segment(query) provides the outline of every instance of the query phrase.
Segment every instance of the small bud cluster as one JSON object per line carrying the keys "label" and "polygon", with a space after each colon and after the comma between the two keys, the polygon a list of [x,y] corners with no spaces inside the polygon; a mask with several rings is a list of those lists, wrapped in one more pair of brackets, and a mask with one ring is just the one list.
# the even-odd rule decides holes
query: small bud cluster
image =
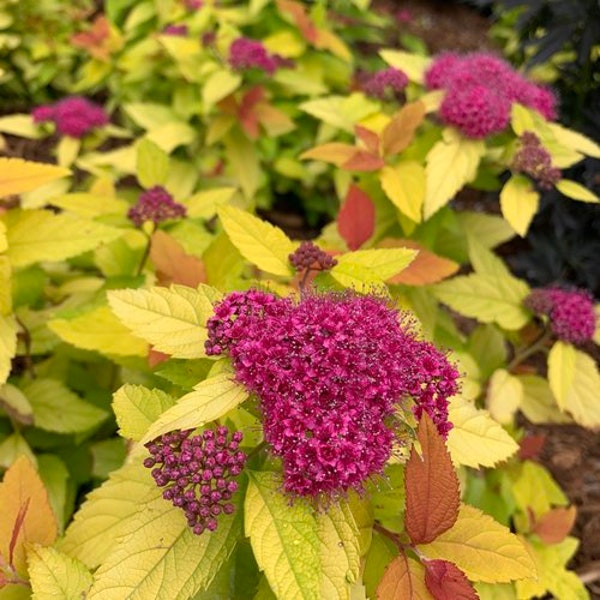
{"label": "small bud cluster", "polygon": [[242,472],[247,458],[245,453],[238,448],[244,434],[236,430],[232,435],[227,427],[221,426],[215,430],[208,429],[195,436],[191,435],[193,430],[177,431],[165,434],[146,445],[151,456],[144,461],[144,466],[152,470],[151,474],[157,485],[164,488],[163,498],[171,501],[173,505],[183,509],[189,525],[195,534],[201,534],[206,530],[213,531],[218,527],[218,515],[234,513],[235,505],[229,501],[238,489],[238,484],[235,478]]}
{"label": "small bud cluster", "polygon": [[229,49],[229,63],[234,70],[244,70],[254,68],[259,69],[271,75],[279,68],[284,66],[288,66],[288,61],[277,55],[270,54],[261,42],[259,41],[244,37],[240,37],[233,41]]}
{"label": "small bud cluster", "polygon": [[538,136],[531,132],[524,132],[520,138],[520,146],[513,159],[511,166],[512,171],[525,173],[538,182],[539,186],[543,189],[551,189],[561,178],[561,170],[552,166],[551,157],[549,153],[542,145]]}
{"label": "small bud cluster", "polygon": [[94,129],[108,124],[109,117],[102,107],[82,97],[76,96],[70,96],[50,105],[42,105],[31,111],[34,123],[54,122],[57,130],[60,134],[76,138],[81,138]]}
{"label": "small bud cluster", "polygon": [[402,99],[404,95],[404,91],[409,81],[407,76],[402,70],[391,67],[374,73],[363,85],[363,90],[367,96],[383,99]]}
{"label": "small bud cluster", "polygon": [[320,271],[329,270],[337,264],[337,260],[329,255],[312,242],[308,241],[304,241],[300,245],[293,253],[289,255],[289,260],[293,267],[299,272],[307,269],[322,270]]}
{"label": "small bud cluster", "polygon": [[425,74],[425,83],[428,89],[442,89],[446,91],[439,113],[443,121],[460,129],[467,137],[479,139],[504,130],[509,123],[511,106],[517,102],[536,110],[549,120],[556,119],[556,98],[550,90],[527,80],[504,61],[492,55],[481,53],[473,53],[462,56],[452,53],[443,53],[436,58]]}
{"label": "small bud cluster", "polygon": [[554,287],[534,289],[525,301],[525,305],[538,315],[544,315],[549,318],[551,329],[558,339],[575,344],[581,344],[592,339],[596,328],[596,316],[594,310],[594,304],[592,296],[585,290],[567,290]]}
{"label": "small bud cluster", "polygon": [[180,218],[186,216],[186,207],[176,202],[166,189],[161,186],[155,186],[140,194],[137,203],[129,209],[127,216],[137,227],[141,227],[145,221],[151,221],[158,225],[166,220]]}
{"label": "small bud cluster", "polygon": [[331,499],[352,489],[362,490],[367,479],[382,472],[395,444],[394,422],[397,405],[412,398],[416,416],[427,412],[445,436],[452,426],[448,419],[448,397],[456,393],[458,373],[446,356],[429,343],[417,339],[408,321],[381,298],[350,293],[304,294],[298,302],[255,291],[227,295],[215,309],[215,316],[208,323],[207,351],[211,354],[227,353],[231,358],[237,380],[260,399],[265,439],[274,454],[282,459],[285,492],[293,496]]}
{"label": "small bud cluster", "polygon": [[187,25],[183,24],[171,24],[164,27],[163,32],[164,35],[168,35],[180,37],[185,37],[188,33],[188,29]]}

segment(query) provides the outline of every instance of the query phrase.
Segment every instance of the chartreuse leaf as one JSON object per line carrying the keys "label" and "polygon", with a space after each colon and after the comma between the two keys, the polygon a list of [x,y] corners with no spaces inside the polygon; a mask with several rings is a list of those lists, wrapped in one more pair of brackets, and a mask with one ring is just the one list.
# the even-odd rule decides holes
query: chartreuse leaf
{"label": "chartreuse leaf", "polygon": [[176,358],[185,358],[190,359],[204,357],[204,343],[207,338],[206,322],[213,313],[212,303],[202,287],[194,289],[180,285],[172,285],[168,288],[156,287],[149,289],[135,289],[115,290],[108,292],[108,301],[115,314],[134,334],[152,344],[156,350],[171,355]]}
{"label": "chartreuse leaf", "polygon": [[290,240],[282,230],[270,224],[247,212],[232,206],[224,206],[218,209],[219,218],[230,240],[239,251],[242,256],[265,272],[275,275],[286,276],[291,276],[293,272],[288,257],[295,250],[296,244]]}
{"label": "chartreuse leaf", "polygon": [[523,238],[526,234],[530,224],[539,207],[539,193],[534,189],[530,180],[522,175],[512,175],[500,192],[500,205],[503,216],[518,234]]}
{"label": "chartreuse leaf", "polygon": [[248,397],[248,393],[243,386],[235,382],[231,373],[225,372],[209,378],[196,385],[193,391],[180,398],[175,405],[165,411],[149,428],[140,442],[145,443],[167,432],[179,429],[192,429],[206,424],[222,416],[240,404]]}
{"label": "chartreuse leaf", "polygon": [[164,184],[167,178],[169,170],[169,158],[166,152],[149,139],[142,138],[136,146],[137,151],[136,174],[138,180],[144,188],[152,188],[151,187]]}
{"label": "chartreuse leaf", "polygon": [[424,205],[424,216],[427,220],[442,207],[448,203],[463,186],[473,180],[476,176],[479,163],[485,151],[484,141],[465,138],[459,132],[452,128],[446,128],[443,133],[443,139],[437,142],[429,152],[426,159],[426,191]]}
{"label": "chartreuse leaf", "polygon": [[573,346],[558,340],[551,349],[548,358],[548,378],[552,392],[559,407],[573,416],[576,422],[586,427],[598,427],[600,423],[600,404],[597,397],[597,393],[600,388],[600,375],[597,364],[591,357]]}
{"label": "chartreuse leaf", "polygon": [[523,388],[520,380],[505,369],[497,369],[490,378],[487,391],[486,404],[492,418],[502,424],[507,425],[513,422],[514,416],[520,405],[523,397]]}
{"label": "chartreuse leaf", "polygon": [[492,583],[499,583],[528,578],[536,576],[536,568],[534,563],[522,542],[505,527],[475,508],[467,505],[462,505],[456,522],[452,528],[440,535],[431,543],[418,546],[419,550],[428,558],[447,560],[453,563],[466,574],[470,580]]}
{"label": "chartreuse leaf", "polygon": [[232,187],[224,187],[205,190],[201,191],[195,194],[185,201],[188,216],[192,218],[198,218],[209,219],[216,215],[218,207],[223,205],[230,201],[236,192],[236,189]]}
{"label": "chartreuse leaf", "polygon": [[48,328],[64,341],[82,349],[96,351],[108,355],[131,356],[146,356],[148,352],[148,343],[133,335],[129,329],[122,324],[108,306],[102,306],[72,319],[54,319],[48,322]]}
{"label": "chartreuse leaf", "polygon": [[343,502],[330,506],[328,511],[316,512],[306,503],[297,502],[293,505],[280,493],[281,481],[274,472],[250,472],[250,479],[245,502],[245,533],[249,538],[259,567],[264,571],[269,584],[277,598],[302,599],[334,598],[342,600],[350,598],[350,584],[358,579],[360,565],[360,549],[358,539],[358,529],[349,506]]}
{"label": "chartreuse leaf", "polygon": [[493,584],[477,582],[473,585],[479,595],[480,600],[518,600],[514,585],[509,583],[501,584]]}
{"label": "chartreuse leaf", "polygon": [[213,72],[207,79],[202,88],[202,98],[205,112],[207,112],[218,102],[236,90],[240,85],[242,81],[242,76],[227,69],[220,69]]}
{"label": "chartreuse leaf", "polygon": [[561,489],[544,467],[531,461],[524,461],[509,473],[512,482],[511,491],[517,505],[524,513],[531,511],[538,517],[549,512],[553,506],[563,506],[568,504],[568,500]]}
{"label": "chartreuse leaf", "polygon": [[447,443],[453,461],[459,464],[475,468],[483,467],[493,467],[499,462],[506,460],[518,450],[518,445],[504,429],[491,417],[487,411],[479,409],[472,402],[459,397],[453,397],[450,402],[449,409],[449,419],[453,426],[449,433]]}
{"label": "chartreuse leaf", "polygon": [[405,72],[411,81],[418,83],[424,83],[424,74],[431,63],[431,59],[427,57],[398,50],[386,50],[380,51],[380,56],[390,65]]}
{"label": "chartreuse leaf", "polygon": [[47,261],[59,261],[75,256],[109,242],[120,236],[122,232],[115,228],[88,220],[66,213],[58,214],[45,210],[14,210],[5,214],[4,219],[7,229],[8,248],[7,253],[13,267],[25,267],[36,262]]}
{"label": "chartreuse leaf", "polygon": [[149,389],[141,385],[125,384],[114,393],[112,406],[114,411],[121,436],[136,441],[140,441],[153,422],[164,412],[175,404],[175,398],[160,389]]}
{"label": "chartreuse leaf", "polygon": [[240,131],[236,129],[228,132],[223,141],[226,149],[226,156],[230,165],[232,176],[238,181],[245,198],[252,199],[261,182],[262,174],[259,155],[256,146]]}
{"label": "chartreuse leaf", "polygon": [[26,545],[36,542],[46,546],[52,544],[58,534],[56,519],[49,502],[46,490],[34,466],[27,457],[21,456],[7,470],[0,485],[0,505],[2,509],[2,517],[0,521],[0,563],[12,566],[20,576],[26,576]]}
{"label": "chartreuse leaf", "polygon": [[0,313],[0,384],[4,383],[8,378],[11,368],[11,362],[16,353],[17,339],[17,326],[14,317],[10,316],[4,316]]}
{"label": "chartreuse leaf", "polygon": [[[128,598],[132,600],[146,600],[150,598],[167,598],[171,600],[187,600],[199,591],[207,588],[233,551],[242,532],[241,506],[231,515],[220,514],[218,530],[200,536],[193,534],[181,509],[162,498],[162,491],[150,481],[151,489],[147,489],[142,503],[138,497],[136,513],[121,525],[117,542],[94,575],[94,582],[87,596],[88,600],[113,600],[117,598]],[[232,501],[239,503],[239,494]]]}
{"label": "chartreuse leaf", "polygon": [[52,205],[74,214],[80,217],[90,219],[98,216],[109,215],[125,215],[130,205],[124,200],[109,196],[91,193],[69,193],[52,198]]}
{"label": "chartreuse leaf", "polygon": [[0,157],[0,197],[3,197],[14,194],[20,194],[37,188],[45,184],[68,175],[71,173],[69,169],[53,165],[33,162],[24,160],[17,158],[12,158]]}
{"label": "chartreuse leaf", "polygon": [[518,375],[519,379],[523,387],[523,397],[521,401],[520,409],[530,422],[537,424],[548,423],[573,423],[572,418],[566,413],[561,411],[556,402],[547,379],[536,375]]}
{"label": "chartreuse leaf", "polygon": [[574,150],[595,158],[600,158],[600,145],[578,132],[566,128],[557,123],[548,122],[547,126],[550,130],[558,142]]}
{"label": "chartreuse leaf", "polygon": [[393,166],[386,166],[380,172],[380,182],[385,193],[402,214],[417,223],[422,222],[422,213],[426,187],[426,178],[424,166],[415,161],[405,161]]}
{"label": "chartreuse leaf", "polygon": [[30,582],[34,600],[52,600],[58,598],[62,598],[66,600],[75,600],[84,597],[92,583],[93,577],[83,563],[50,547],[45,547],[35,544],[29,547],[27,554]]}
{"label": "chartreuse leaf", "polygon": [[566,179],[562,179],[556,183],[556,188],[564,195],[572,199],[585,202],[596,203],[600,202],[600,198],[592,191],[578,183],[574,181]]}
{"label": "chartreuse leaf", "polygon": [[366,98],[363,94],[357,93],[353,93],[349,96],[330,96],[307,101],[300,104],[299,108],[316,118],[328,124],[351,133],[354,131],[354,125],[366,117],[375,113],[378,111],[378,103]]}
{"label": "chartreuse leaf", "polygon": [[502,243],[514,237],[514,232],[508,223],[502,218],[498,216],[489,214],[464,211],[455,215],[461,225],[464,232],[471,238],[475,238],[486,248],[493,248]]}

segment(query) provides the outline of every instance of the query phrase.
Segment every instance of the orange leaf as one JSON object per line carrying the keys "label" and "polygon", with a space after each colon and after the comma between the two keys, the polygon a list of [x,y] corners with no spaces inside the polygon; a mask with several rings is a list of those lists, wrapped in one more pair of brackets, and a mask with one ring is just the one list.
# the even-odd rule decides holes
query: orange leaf
{"label": "orange leaf", "polygon": [[372,154],[378,155],[380,138],[379,138],[378,134],[366,128],[356,124],[355,129],[355,133],[358,138],[363,142],[367,150]]}
{"label": "orange leaf", "polygon": [[425,562],[425,581],[427,588],[431,593],[435,600],[478,600],[479,596],[463,572],[453,563],[442,560],[431,560]]}
{"label": "orange leaf", "polygon": [[433,600],[433,598],[427,589],[425,583],[425,574],[424,567],[418,562],[413,559],[407,557],[405,553],[401,551],[399,556],[392,561],[387,567],[377,589],[377,600]]}
{"label": "orange leaf", "polygon": [[200,259],[186,253],[178,242],[164,231],[158,230],[152,235],[150,257],[157,270],[158,284],[167,286],[173,283],[182,284],[191,287],[195,287],[200,283],[206,282],[206,276],[203,263]]}
{"label": "orange leaf", "polygon": [[356,147],[348,144],[336,142],[331,142],[313,148],[300,155],[300,159],[305,159],[320,160],[332,163],[338,166],[340,166],[351,158],[356,152]]}
{"label": "orange leaf", "polygon": [[155,348],[150,348],[148,356],[148,365],[151,369],[161,364],[170,358],[170,355],[159,351],[154,349]]}
{"label": "orange leaf", "polygon": [[425,412],[420,421],[417,434],[421,447],[422,457],[418,455],[414,447],[411,450],[410,458],[406,465],[405,477],[406,499],[405,528],[413,544],[423,544],[431,542],[439,535],[451,528],[457,520],[460,501],[459,483],[443,438],[438,432],[431,418]]}
{"label": "orange leaf", "polygon": [[294,123],[286,113],[265,102],[258,103],[254,110],[255,115],[270,136],[277,136],[290,131],[295,128]]}
{"label": "orange leaf", "polygon": [[367,151],[366,150],[356,149],[353,155],[346,161],[340,165],[340,167],[347,170],[360,171],[364,171],[368,172],[377,170],[385,166],[385,162],[382,158]]}
{"label": "orange leaf", "polygon": [[298,28],[305,40],[313,44],[317,41],[318,32],[316,27],[307,14],[306,9],[301,3],[291,0],[277,0],[276,4],[279,12],[287,13],[292,19]]}
{"label": "orange leaf", "polygon": [[110,24],[105,15],[99,15],[94,21],[91,27],[88,31],[80,32],[72,35],[70,41],[74,46],[86,49],[93,57],[106,62],[110,57],[111,52],[110,35]]}
{"label": "orange leaf", "polygon": [[545,544],[557,544],[564,540],[571,530],[575,522],[576,516],[576,509],[574,505],[570,507],[559,507],[552,509],[541,517],[534,525],[532,529],[532,533],[536,534]]}
{"label": "orange leaf", "polygon": [[412,240],[386,238],[379,243],[378,247],[386,248],[405,247],[419,250],[418,254],[411,264],[401,272],[389,279],[388,283],[416,286],[421,286],[436,283],[448,277],[456,272],[459,268],[458,264],[451,260],[437,255],[426,249],[420,244]]}
{"label": "orange leaf", "polygon": [[20,456],[7,471],[0,486],[0,506],[2,510],[0,521],[0,562],[12,566],[21,577],[27,574],[25,545],[31,543],[37,543],[47,546],[53,543],[58,534],[56,518],[49,502],[48,494],[34,466],[26,456]]}
{"label": "orange leaf", "polygon": [[338,215],[337,226],[339,233],[346,242],[350,250],[355,250],[361,246],[364,242],[370,238],[373,233],[375,224],[375,211],[373,203],[368,195],[355,185],[351,185]]}
{"label": "orange leaf", "polygon": [[392,119],[384,129],[382,135],[382,151],[384,156],[396,154],[408,147],[412,141],[416,130],[423,120],[425,116],[425,107],[422,102],[417,101],[406,104],[402,108]]}
{"label": "orange leaf", "polygon": [[530,460],[538,457],[543,449],[546,440],[546,436],[542,433],[537,435],[528,435],[519,441],[519,453],[518,455],[521,460]]}

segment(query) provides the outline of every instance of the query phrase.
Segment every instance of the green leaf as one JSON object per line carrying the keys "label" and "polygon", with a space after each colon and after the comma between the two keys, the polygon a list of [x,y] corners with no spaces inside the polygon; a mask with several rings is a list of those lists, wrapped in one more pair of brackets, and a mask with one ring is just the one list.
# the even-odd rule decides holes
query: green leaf
{"label": "green leaf", "polygon": [[128,450],[125,439],[115,437],[103,439],[89,445],[92,457],[92,477],[104,480],[115,470],[119,468],[124,464]]}
{"label": "green leaf", "polygon": [[600,404],[597,397],[597,393],[600,388],[600,374],[596,362],[588,355],[569,344],[558,340],[551,349],[548,358],[548,376],[550,387],[558,404],[561,409],[571,414],[576,422],[583,426],[592,428],[600,426]]}
{"label": "green leaf", "polygon": [[270,224],[247,212],[232,206],[223,206],[218,211],[219,218],[230,240],[245,258],[265,272],[275,275],[286,276],[291,276],[293,272],[288,256],[295,250],[296,244],[290,240],[282,230],[275,226]]}
{"label": "green leaf", "polygon": [[164,412],[175,404],[175,398],[159,389],[148,389],[141,385],[125,384],[114,393],[112,406],[119,428],[120,435],[139,442],[155,420]]}
{"label": "green leaf", "polygon": [[127,103],[122,107],[129,117],[133,119],[138,125],[147,130],[153,130],[177,120],[177,116],[170,107],[161,104],[147,103]]}
{"label": "green leaf", "polygon": [[498,328],[492,325],[478,325],[471,334],[468,341],[468,351],[477,361],[482,380],[487,380],[492,373],[498,368],[506,364],[507,356],[507,349],[506,340]]}
{"label": "green leaf", "polygon": [[59,531],[61,534],[68,516],[67,511],[70,513],[71,506],[67,504],[70,498],[68,487],[70,476],[69,472],[62,460],[53,454],[42,454],[37,456],[39,474],[48,493],[50,504],[56,517]]}
{"label": "green leaf", "polygon": [[230,166],[231,176],[238,181],[245,198],[249,200],[253,200],[256,192],[260,186],[263,175],[261,170],[260,159],[256,146],[242,133],[236,129],[231,131],[224,137],[224,141],[226,152],[226,156]]}
{"label": "green leaf", "polygon": [[165,433],[176,430],[191,429],[202,426],[222,416],[240,404],[248,397],[248,393],[243,386],[234,381],[232,373],[225,372],[206,379],[195,386],[193,391],[180,398],[175,405],[165,411],[148,429],[140,442],[145,443]]}
{"label": "green leaf", "polygon": [[500,206],[504,217],[518,234],[523,238],[526,234],[530,224],[539,207],[539,193],[535,191],[530,180],[521,175],[512,175],[500,192]]}
{"label": "green leaf", "polygon": [[502,218],[498,216],[465,211],[455,215],[462,227],[463,231],[471,238],[475,238],[486,248],[493,248],[502,243],[514,237],[514,232],[508,223]]}
{"label": "green leaf", "polygon": [[422,84],[424,81],[424,73],[431,64],[432,59],[427,57],[403,51],[395,50],[382,50],[379,55],[390,65],[405,72],[411,81]]}
{"label": "green leaf", "polygon": [[536,516],[540,517],[550,511],[553,506],[566,506],[569,502],[561,488],[545,468],[531,461],[523,461],[516,470],[509,474],[512,482],[511,491],[517,505],[526,514],[528,510],[532,510]]}
{"label": "green leaf", "polygon": [[600,202],[600,198],[592,191],[578,183],[567,179],[562,179],[557,182],[555,187],[564,195],[572,199],[585,202],[596,203]]}
{"label": "green leaf", "polygon": [[278,598],[316,599],[323,598],[350,599],[350,584],[358,580],[360,562],[357,527],[347,503],[332,504],[327,511],[316,512],[306,503],[300,502],[290,505],[289,500],[280,493],[281,482],[275,474],[270,472],[249,472],[250,480],[245,503],[245,533],[249,538],[259,567],[264,571],[270,586]]}
{"label": "green leaf", "polygon": [[11,384],[6,383],[0,386],[0,409],[3,409],[11,418],[20,423],[28,425],[33,424],[33,412],[30,404],[27,398],[20,389]]}
{"label": "green leaf", "polygon": [[454,129],[446,128],[443,133],[443,139],[437,142],[429,152],[426,159],[426,192],[424,206],[424,215],[427,220],[441,208],[448,203],[463,186],[475,179],[480,161],[485,151],[485,143],[480,140],[472,140],[464,137]]}
{"label": "green leaf", "polygon": [[227,69],[219,69],[211,74],[202,87],[202,99],[204,106],[204,111],[207,112],[218,102],[236,90],[240,85],[242,81],[242,76]]}
{"label": "green leaf", "polygon": [[7,229],[7,236],[9,247],[7,253],[13,267],[25,267],[36,262],[47,261],[60,261],[80,254],[116,239],[122,234],[120,230],[66,213],[56,214],[46,210],[14,210],[5,214],[4,218]]}
{"label": "green leaf", "polygon": [[205,356],[204,343],[207,338],[206,322],[213,315],[213,305],[202,288],[194,289],[179,285],[172,285],[168,288],[154,287],[148,290],[142,289],[115,290],[108,292],[108,301],[115,314],[134,334],[152,344],[156,350],[180,358],[199,358]]}
{"label": "green leaf", "polygon": [[146,138],[155,144],[166,153],[170,153],[176,148],[180,146],[189,144],[195,141],[198,134],[197,130],[187,123],[179,121],[169,123],[151,131],[147,134]]}
{"label": "green leaf", "polygon": [[147,189],[159,185],[163,185],[166,181],[169,171],[169,158],[166,152],[149,139],[141,139],[136,147],[137,153],[136,174],[138,180],[143,187]]}
{"label": "green leaf", "polygon": [[386,166],[380,172],[380,182],[386,195],[403,214],[416,223],[421,222],[423,205],[425,197],[426,183],[426,177],[425,170],[422,165],[415,161],[400,162],[395,166]]}
{"label": "green leaf", "polygon": [[543,377],[535,375],[518,375],[523,387],[523,397],[521,403],[520,409],[530,422],[535,424],[554,423],[572,423],[571,417],[560,410],[552,393],[548,380]]}
{"label": "green leaf", "polygon": [[185,201],[188,217],[195,219],[198,218],[209,219],[215,216],[219,207],[229,202],[233,197],[237,190],[232,187],[225,187],[223,188],[216,188],[202,191],[195,194]]}
{"label": "green leaf", "polygon": [[92,576],[86,567],[79,561],[50,547],[44,547],[38,544],[34,544],[28,548],[27,556],[30,581],[33,594],[32,600],[52,600],[58,598],[62,598],[66,600],[76,600],[84,597],[93,580]]}
{"label": "green leaf", "polygon": [[126,201],[116,198],[99,194],[87,193],[69,193],[52,198],[52,205],[74,214],[85,219],[92,219],[99,216],[108,215],[125,215],[129,206]]}
{"label": "green leaf", "polygon": [[145,341],[132,335],[129,329],[122,324],[108,306],[101,306],[96,309],[71,319],[54,319],[48,322],[48,327],[64,341],[69,343],[78,348],[95,351],[108,355],[125,356],[146,356],[148,352],[148,346]]}
{"label": "green leaf", "polygon": [[80,433],[87,432],[101,424],[108,416],[106,412],[83,400],[58,380],[38,378],[23,386],[23,391],[27,397],[33,410],[34,424],[43,430],[59,433]]}

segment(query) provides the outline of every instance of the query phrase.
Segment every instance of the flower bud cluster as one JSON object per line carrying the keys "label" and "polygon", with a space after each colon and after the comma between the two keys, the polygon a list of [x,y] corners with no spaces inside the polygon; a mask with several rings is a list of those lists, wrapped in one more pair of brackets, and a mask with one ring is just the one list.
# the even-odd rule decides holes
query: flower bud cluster
{"label": "flower bud cluster", "polygon": [[230,499],[238,489],[238,483],[235,479],[243,469],[247,458],[245,453],[238,448],[244,434],[238,431],[231,433],[227,427],[219,426],[216,430],[208,429],[197,435],[192,436],[192,430],[176,431],[165,434],[146,444],[151,457],[145,459],[144,466],[153,470],[151,474],[157,485],[164,488],[163,497],[182,509],[194,534],[201,534],[206,530],[213,531],[218,527],[218,515],[234,513],[235,507]]}
{"label": "flower bud cluster", "polygon": [[229,63],[234,70],[244,70],[254,68],[261,70],[271,75],[279,68],[288,65],[288,61],[277,55],[270,54],[261,42],[259,41],[244,37],[240,37],[233,41],[229,49]]}
{"label": "flower bud cluster", "polygon": [[158,225],[166,220],[180,218],[186,216],[186,207],[176,202],[168,191],[161,186],[155,186],[141,193],[136,204],[129,209],[127,216],[137,227],[141,227],[145,221],[151,221]]}
{"label": "flower bud cluster", "polygon": [[302,271],[306,269],[324,270],[328,270],[337,264],[337,260],[329,255],[312,242],[308,241],[304,241],[300,245],[288,258],[293,267],[298,271]]}
{"label": "flower bud cluster", "polygon": [[552,162],[550,154],[542,145],[538,136],[531,132],[524,132],[520,138],[520,146],[513,158],[511,166],[512,171],[525,173],[538,182],[539,186],[543,189],[551,189],[561,178],[561,170],[552,166]]}
{"label": "flower bud cluster", "polygon": [[367,96],[369,96],[381,99],[394,98],[399,99],[403,98],[404,91],[409,81],[407,75],[402,71],[392,67],[374,73],[363,85],[363,90]]}
{"label": "flower bud cluster", "polygon": [[392,452],[395,440],[394,425],[396,409],[403,402],[412,402],[417,416],[426,411],[444,436],[452,426],[448,421],[448,397],[456,393],[458,373],[443,354],[430,344],[417,339],[409,322],[381,298],[374,296],[361,296],[348,292],[339,294],[303,295],[298,302],[250,290],[247,301],[237,292],[226,297],[215,309],[215,316],[208,323],[209,338],[207,346],[214,355],[226,351],[231,358],[237,380],[258,396],[263,416],[264,437],[274,454],[282,459],[285,491],[294,496],[304,496],[316,499],[335,497],[351,489],[362,490],[367,479],[381,473]]}
{"label": "flower bud cluster", "polygon": [[82,97],[76,96],[71,96],[61,100],[54,104],[40,106],[31,111],[34,123],[54,122],[57,130],[60,134],[76,138],[81,138],[94,129],[108,124],[109,117],[102,107]]}
{"label": "flower bud cluster", "polygon": [[530,82],[517,72],[506,62],[492,55],[484,53],[473,53],[462,56],[452,53],[443,53],[436,58],[425,74],[425,83],[428,89],[442,89],[446,91],[439,113],[443,121],[460,129],[468,138],[480,139],[503,130],[509,123],[512,104],[516,102],[536,110],[549,120],[556,119],[556,97],[549,89]]}
{"label": "flower bud cluster", "polygon": [[188,33],[188,29],[187,25],[183,24],[168,24],[163,29],[163,34],[172,36],[181,37],[185,37]]}
{"label": "flower bud cluster", "polygon": [[558,339],[575,344],[581,344],[592,339],[596,328],[596,318],[592,296],[585,290],[567,290],[553,287],[534,289],[525,301],[525,305],[536,314],[549,317],[551,330]]}

